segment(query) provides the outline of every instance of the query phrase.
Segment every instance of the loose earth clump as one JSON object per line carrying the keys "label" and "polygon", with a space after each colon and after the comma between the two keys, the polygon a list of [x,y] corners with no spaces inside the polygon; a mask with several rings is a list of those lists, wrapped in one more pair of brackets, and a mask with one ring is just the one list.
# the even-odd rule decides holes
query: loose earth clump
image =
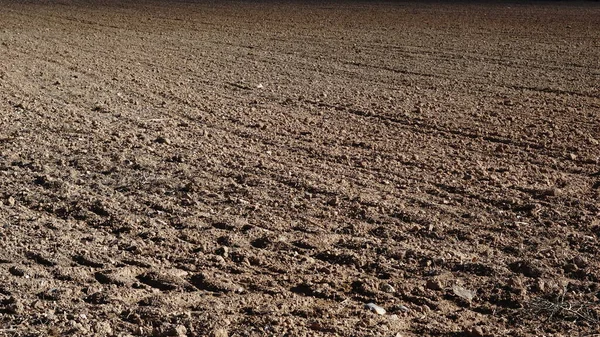
{"label": "loose earth clump", "polygon": [[461,4],[353,2],[349,3],[189,2],[68,1],[54,2],[0,0],[0,307],[0,336],[79,336],[590,336],[599,332],[600,311],[600,93],[600,7],[593,3]]}

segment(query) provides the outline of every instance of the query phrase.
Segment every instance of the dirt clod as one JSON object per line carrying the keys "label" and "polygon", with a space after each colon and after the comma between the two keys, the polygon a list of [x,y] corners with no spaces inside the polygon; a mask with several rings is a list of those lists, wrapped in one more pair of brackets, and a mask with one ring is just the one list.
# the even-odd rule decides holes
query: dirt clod
{"label": "dirt clod", "polygon": [[160,136],[155,139],[156,144],[157,143],[162,144],[166,144],[168,145],[172,143],[172,142],[169,138],[161,136]]}
{"label": "dirt clod", "polygon": [[478,326],[467,329],[466,336],[473,337],[484,337],[486,336],[482,327]]}
{"label": "dirt clod", "polygon": [[217,328],[213,330],[211,334],[211,337],[228,337],[229,335],[228,331],[225,329],[221,328]]}
{"label": "dirt clod", "polygon": [[438,280],[428,280],[426,285],[428,289],[439,291],[444,289],[442,282]]}

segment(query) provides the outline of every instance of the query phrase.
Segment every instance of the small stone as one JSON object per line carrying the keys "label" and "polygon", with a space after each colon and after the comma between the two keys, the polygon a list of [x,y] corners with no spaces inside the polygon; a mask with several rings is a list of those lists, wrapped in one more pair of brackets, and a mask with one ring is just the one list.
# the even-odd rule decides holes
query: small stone
{"label": "small stone", "polygon": [[187,328],[183,325],[177,325],[171,329],[170,334],[172,336],[185,337],[187,334]]}
{"label": "small stone", "polygon": [[466,331],[466,335],[470,337],[483,337],[486,335],[481,327],[472,327],[472,328]]}
{"label": "small stone", "polygon": [[212,261],[220,265],[222,265],[226,263],[226,262],[223,256],[219,255],[218,255],[211,257],[211,261]]}
{"label": "small stone", "polygon": [[213,330],[211,335],[213,336],[211,337],[228,337],[228,332],[227,330],[222,328],[218,328]]}
{"label": "small stone", "polygon": [[466,301],[471,302],[475,296],[475,292],[457,285],[454,285],[452,288],[454,294],[459,297]]}
{"label": "small stone", "polygon": [[383,308],[373,303],[367,303],[365,306],[365,308],[376,313],[380,315],[384,315],[386,314],[386,310]]}
{"label": "small stone", "polygon": [[382,282],[381,284],[380,282],[379,289],[382,291],[388,293],[392,293],[396,292],[396,289],[388,283],[384,282]]}
{"label": "small stone", "polygon": [[588,262],[585,258],[580,256],[576,256],[573,260],[573,262],[577,267],[581,268],[585,268],[588,266]]}
{"label": "small stone", "polygon": [[438,280],[428,280],[426,286],[429,289],[438,291],[443,290],[443,284]]}
{"label": "small stone", "polygon": [[406,313],[410,311],[410,310],[407,306],[403,305],[399,305],[395,308],[399,311],[403,313]]}
{"label": "small stone", "polygon": [[544,280],[540,279],[537,279],[535,286],[536,290],[540,292],[544,292],[546,288],[546,284],[545,284]]}
{"label": "small stone", "polygon": [[169,145],[170,144],[172,143],[170,139],[165,137],[160,136],[155,139],[155,141],[156,143]]}
{"label": "small stone", "polygon": [[587,140],[593,145],[600,145],[600,141],[599,141],[594,138],[591,137]]}
{"label": "small stone", "polygon": [[340,202],[339,203],[339,199],[336,195],[336,197],[332,198],[327,201],[327,205],[332,206],[338,206]]}
{"label": "small stone", "polygon": [[95,324],[93,330],[94,328],[95,335],[102,335],[106,336],[108,335],[112,335],[113,331],[111,326],[110,323],[106,322],[99,322]]}
{"label": "small stone", "polygon": [[552,197],[558,196],[561,194],[561,190],[557,188],[548,188],[550,189],[545,189],[540,191],[540,195],[543,196],[554,196]]}
{"label": "small stone", "polygon": [[8,196],[7,202],[9,206],[14,206],[16,201],[15,200],[11,195],[9,198]]}
{"label": "small stone", "polygon": [[216,253],[225,258],[227,258],[229,255],[229,248],[225,246],[224,246],[217,249]]}
{"label": "small stone", "polygon": [[521,279],[516,277],[514,277],[510,279],[509,278],[508,282],[507,282],[510,287],[515,288],[522,288],[523,286]]}
{"label": "small stone", "polygon": [[425,314],[431,312],[431,308],[428,305],[424,304],[424,305],[417,307],[418,311]]}
{"label": "small stone", "polygon": [[568,157],[570,158],[568,159],[575,160],[577,159],[577,155],[573,153],[570,153]]}

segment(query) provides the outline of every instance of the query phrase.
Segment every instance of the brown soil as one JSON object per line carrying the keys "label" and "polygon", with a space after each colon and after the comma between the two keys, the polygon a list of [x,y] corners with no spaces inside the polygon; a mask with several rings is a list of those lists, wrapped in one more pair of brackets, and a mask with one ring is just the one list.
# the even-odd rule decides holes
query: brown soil
{"label": "brown soil", "polygon": [[[351,3],[305,4],[245,3],[21,2],[1,0],[0,15],[0,335],[13,336],[171,336],[571,336],[597,333],[600,319],[600,5],[596,3],[479,4]],[[387,310],[383,316],[365,308],[370,301]]]}

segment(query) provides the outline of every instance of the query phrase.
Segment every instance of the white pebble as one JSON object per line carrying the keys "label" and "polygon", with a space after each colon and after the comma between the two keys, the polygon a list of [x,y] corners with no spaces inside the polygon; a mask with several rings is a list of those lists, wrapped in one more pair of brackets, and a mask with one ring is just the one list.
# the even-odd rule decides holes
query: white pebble
{"label": "white pebble", "polygon": [[384,315],[386,312],[387,311],[383,308],[373,303],[367,303],[365,306],[365,308],[369,309],[369,310],[374,312],[380,315]]}

